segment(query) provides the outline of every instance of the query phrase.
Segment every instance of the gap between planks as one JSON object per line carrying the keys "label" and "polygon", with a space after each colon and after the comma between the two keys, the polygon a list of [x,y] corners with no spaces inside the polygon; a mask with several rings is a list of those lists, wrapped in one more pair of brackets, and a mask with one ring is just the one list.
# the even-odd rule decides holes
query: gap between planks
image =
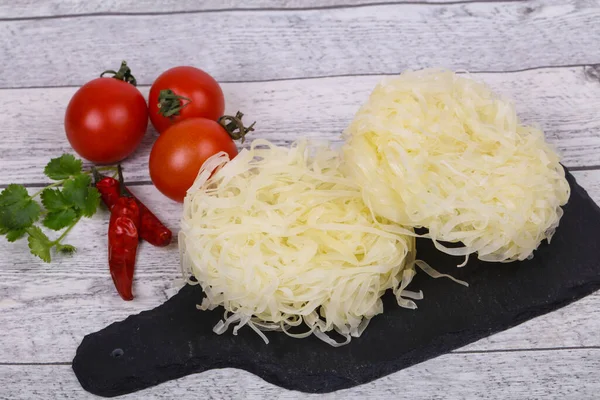
{"label": "gap between planks", "polygon": [[[565,167],[571,172],[580,172],[593,171],[600,170],[600,165],[592,165],[588,166],[581,166]],[[152,186],[154,182],[146,180],[141,181],[135,181],[127,182],[127,186]],[[49,183],[37,182],[32,183],[19,183],[27,188],[45,188]],[[11,184],[0,184],[0,189],[5,189]]]}
{"label": "gap between planks", "polygon": [[[566,167],[571,172],[582,172],[600,170],[600,166],[596,165],[591,166],[582,166]],[[50,184],[48,183],[37,182],[33,183],[18,183],[27,188],[44,188]],[[154,182],[145,180],[143,181],[135,181],[127,182],[127,186],[152,186]],[[0,189],[5,189],[11,184],[0,184]]]}
{"label": "gap between planks", "polygon": [[462,0],[450,1],[442,3],[427,1],[417,1],[401,1],[387,2],[383,1],[368,3],[331,5],[303,7],[243,7],[203,9],[190,10],[170,11],[136,12],[103,12],[41,16],[23,17],[12,17],[0,18],[0,22],[9,21],[19,21],[80,18],[99,17],[130,16],[154,16],[171,15],[194,14],[221,13],[246,12],[285,12],[294,11],[301,12],[343,9],[365,8],[369,7],[388,6],[447,6],[472,4],[517,3],[526,3],[526,0]]}
{"label": "gap between planks", "polygon": [[[45,183],[39,182],[37,183],[19,183],[19,185],[21,185],[27,188],[44,188],[49,185],[49,183]],[[125,186],[149,186],[153,185],[153,182],[149,181],[130,181],[132,182],[127,181]],[[5,189],[11,184],[0,184],[0,189]]]}
{"label": "gap between planks", "polygon": [[[498,353],[512,353],[552,351],[561,351],[584,350],[600,350],[600,346],[574,346],[570,347],[560,347],[538,348],[510,349],[473,350],[464,350],[466,351],[457,350],[444,353],[445,355],[475,354]],[[73,362],[49,362],[35,363],[27,362],[23,363],[15,362],[0,362],[0,366],[40,366],[65,365],[70,366]]]}
{"label": "gap between planks", "polygon": [[[269,83],[272,82],[298,81],[305,80],[321,80],[341,78],[364,77],[373,77],[380,76],[382,77],[399,75],[402,72],[389,72],[387,73],[374,73],[352,74],[339,74],[312,76],[304,76],[280,78],[251,80],[220,80],[219,84]],[[591,68],[600,68],[600,59],[598,62],[581,64],[545,65],[518,69],[504,70],[461,70],[455,72],[458,74],[509,74],[548,69]],[[12,86],[0,87],[0,90],[41,89],[54,89],[77,88],[82,85],[48,85],[46,86]],[[148,88],[152,85],[146,84],[138,84],[136,88]]]}

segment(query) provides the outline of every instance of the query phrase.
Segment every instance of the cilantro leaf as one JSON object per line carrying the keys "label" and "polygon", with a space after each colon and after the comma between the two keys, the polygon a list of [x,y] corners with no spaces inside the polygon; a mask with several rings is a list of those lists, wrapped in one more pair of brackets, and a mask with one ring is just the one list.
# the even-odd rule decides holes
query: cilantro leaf
{"label": "cilantro leaf", "polygon": [[47,165],[44,170],[45,175],[54,180],[62,180],[74,176],[81,174],[82,165],[82,161],[77,159],[71,154],[63,154],[62,156],[57,158],[51,159]]}
{"label": "cilantro leaf", "polygon": [[71,206],[60,190],[56,189],[45,189],[41,194],[41,199],[42,203],[47,210],[51,212],[54,211],[58,211],[70,208]]}
{"label": "cilantro leaf", "polygon": [[98,190],[94,187],[88,187],[87,195],[85,201],[85,206],[81,210],[82,214],[86,217],[90,217],[94,215],[100,202],[101,196]]}
{"label": "cilantro leaf", "polygon": [[30,227],[33,223],[39,219],[40,211],[41,213],[40,207],[37,203],[30,199],[13,205],[9,208],[0,210],[0,225],[11,230],[16,230]]}
{"label": "cilantro leaf", "polygon": [[67,244],[57,244],[56,247],[57,251],[58,251],[64,254],[73,254],[75,251],[76,253],[76,248],[74,246]]}
{"label": "cilantro leaf", "polygon": [[13,242],[23,237],[27,230],[23,229],[19,229],[17,230],[9,230],[6,234],[6,238],[9,242]]}
{"label": "cilantro leaf", "polygon": [[39,218],[40,212],[40,206],[29,195],[23,185],[11,184],[0,194],[0,226],[6,230],[17,230],[30,227]]}
{"label": "cilantro leaf", "polygon": [[91,178],[87,175],[79,175],[64,182],[62,194],[64,198],[71,206],[75,208],[79,215],[90,217],[96,212],[101,197],[99,192],[95,187],[91,186]]}
{"label": "cilantro leaf", "polygon": [[76,212],[71,208],[61,210],[49,212],[46,216],[43,222],[44,226],[54,230],[60,230],[70,225],[74,222],[77,217]]}
{"label": "cilantro leaf", "polygon": [[30,197],[26,189],[23,185],[14,184],[10,184],[7,188],[0,193],[0,208],[8,207],[14,204],[30,198]]}
{"label": "cilantro leaf", "polygon": [[79,175],[71,179],[65,181],[63,185],[63,194],[66,200],[73,206],[79,210],[85,209],[88,197],[88,189],[91,183],[91,178],[87,175]]}
{"label": "cilantro leaf", "polygon": [[31,236],[37,238],[37,239],[46,241],[49,243],[51,243],[50,239],[48,238],[38,226],[33,226],[29,228],[25,231]]}
{"label": "cilantro leaf", "polygon": [[29,233],[28,242],[31,253],[39,257],[45,262],[49,263],[51,260],[50,249],[52,248],[53,244],[48,237],[44,234],[40,228],[36,226],[33,226],[27,229],[27,233]]}

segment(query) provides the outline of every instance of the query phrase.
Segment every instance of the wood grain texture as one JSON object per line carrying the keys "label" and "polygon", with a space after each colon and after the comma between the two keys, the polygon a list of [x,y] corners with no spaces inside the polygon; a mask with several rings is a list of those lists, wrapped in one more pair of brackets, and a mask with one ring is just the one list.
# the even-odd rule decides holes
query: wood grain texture
{"label": "wood grain texture", "polygon": [[[297,11],[246,11],[145,16],[108,16],[9,21],[0,24],[1,87],[81,85],[104,70],[117,67],[122,60],[128,61],[140,83],[149,84],[162,71],[172,66],[191,64],[205,69],[221,81],[240,81],[340,75],[396,73],[408,68],[435,66],[474,71],[500,71],[549,66],[594,64],[600,60],[600,24],[600,3],[592,1],[538,1],[530,3],[479,3],[444,5],[385,5],[368,7]],[[156,28],[168,25],[168,34]]]}
{"label": "wood grain texture", "polygon": [[[242,0],[204,0],[200,2],[196,0],[168,0],[164,1],[146,0],[113,0],[107,1],[95,0],[91,1],[71,0],[64,1],[54,0],[20,0],[16,2],[0,2],[0,19],[43,17],[86,14],[123,13],[133,14],[195,12],[221,10],[252,9],[296,9],[342,7],[357,7],[375,4],[399,4],[414,3],[433,4],[456,3],[456,0],[425,0],[421,1],[407,0],[254,0],[250,1]],[[481,2],[481,0],[461,0],[460,3]]]}
{"label": "wood grain texture", "polygon": [[[364,76],[251,83],[232,83],[223,85],[229,114],[242,109],[247,121],[257,121],[256,130],[251,137],[265,138],[279,144],[287,144],[304,136],[339,140],[342,132],[382,76]],[[581,167],[600,163],[600,120],[597,116],[600,108],[600,80],[594,79],[586,68],[569,68],[547,69],[510,73],[473,74],[474,78],[487,82],[496,90],[514,99],[521,117],[527,123],[541,125],[550,141],[556,145],[563,155],[566,165]],[[0,185],[11,183],[34,183],[43,181],[42,167],[53,157],[72,151],[64,134],[63,121],[64,111],[76,88],[55,88],[51,89],[0,90],[0,103],[4,104],[0,119],[0,171]],[[131,181],[148,181],[147,159],[156,135],[151,128],[137,152],[124,163],[127,180]],[[148,88],[142,87],[142,92],[147,96]]]}
{"label": "wood grain texture", "polygon": [[[11,182],[34,184],[43,182],[42,169],[49,159],[70,150],[63,131],[64,109],[78,86],[127,59],[142,84],[149,84],[163,69],[187,63],[207,70],[224,83],[228,112],[240,109],[259,124],[255,135],[284,145],[302,136],[336,140],[382,74],[398,73],[407,68],[435,66],[476,71],[519,71],[523,72],[474,74],[515,100],[524,121],[539,124],[563,154],[567,166],[597,169],[575,172],[576,179],[600,202],[600,121],[597,114],[600,109],[600,2],[587,0],[514,1],[480,0],[203,0],[105,0],[0,1],[0,101],[4,106],[0,118],[0,187]],[[18,363],[70,362],[83,336],[134,313],[157,306],[173,294],[179,277],[177,243],[161,250],[142,243],[135,280],[136,301],[124,302],[116,295],[106,267],[107,212],[103,211],[78,226],[67,240],[78,247],[78,253],[46,265],[29,254],[25,241],[12,244],[0,240],[0,399],[96,399],[81,389],[69,365],[6,365]],[[124,398],[177,399],[313,399],[510,399],[597,399],[600,388],[600,291],[571,305],[435,359],[356,388],[318,397],[279,389],[241,370],[223,369],[186,377]],[[171,227],[177,227],[182,207],[162,197],[151,185],[143,184],[131,188]],[[148,182],[147,158],[156,133],[150,131],[140,149],[126,163],[126,176],[133,181]],[[3,89],[46,86],[63,87],[54,89]]]}
{"label": "wood grain texture", "polygon": [[[15,361],[29,363],[70,361],[83,337],[127,316],[160,305],[176,290],[180,273],[176,241],[167,248],[156,248],[142,242],[138,255],[134,287],[135,302],[124,302],[117,296],[107,269],[106,233],[108,228],[108,213],[102,210],[90,220],[83,220],[67,238],[67,242],[76,246],[79,252],[72,256],[56,256],[52,264],[46,264],[29,254],[25,239],[12,244],[0,239],[0,254],[11,255],[0,260],[0,327],[0,363]],[[600,291],[566,307],[462,348],[460,351],[478,351],[600,346]],[[176,234],[182,206],[161,196],[153,186],[139,186],[131,188]],[[600,171],[576,172],[577,179],[591,189],[591,196],[600,201]]]}
{"label": "wood grain texture", "polygon": [[[252,400],[265,399],[289,400],[294,399],[322,400],[355,399],[389,399],[398,398],[435,400],[450,399],[506,400],[537,399],[593,400],[600,389],[600,349],[579,349],[572,350],[474,354],[448,354],[351,389],[323,395],[314,395],[285,390],[265,382],[245,371],[234,369],[212,370],[171,381],[147,390],[120,397],[118,399],[161,399],[202,398],[207,400],[242,399]],[[53,394],[52,398],[71,399],[97,399],[81,389],[69,365],[49,366],[0,365],[0,397],[13,400],[22,399],[26,400],[48,399],[48,392]]]}

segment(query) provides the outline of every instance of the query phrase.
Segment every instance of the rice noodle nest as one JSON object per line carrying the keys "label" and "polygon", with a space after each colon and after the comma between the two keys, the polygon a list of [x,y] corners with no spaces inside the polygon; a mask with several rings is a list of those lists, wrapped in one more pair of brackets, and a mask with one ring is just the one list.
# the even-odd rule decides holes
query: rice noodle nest
{"label": "rice noodle nest", "polygon": [[[521,123],[511,102],[496,95],[484,84],[449,71],[422,70],[406,72],[397,77],[387,79],[377,86],[344,133],[343,157],[345,174],[361,187],[364,199],[374,213],[406,227],[428,229],[427,236],[434,240],[437,248],[447,253],[460,256],[476,253],[481,260],[505,262],[530,258],[543,239],[550,239],[562,216],[562,207],[568,200],[570,191],[558,153],[546,142],[542,130]],[[463,248],[449,248],[439,241],[462,242]]]}
{"label": "rice noodle nest", "polygon": [[[203,288],[206,296],[199,309],[211,309],[222,305],[225,309],[224,319],[213,329],[218,333],[224,333],[230,324],[235,324],[234,335],[241,326],[248,325],[267,340],[262,330],[281,330],[295,337],[305,337],[312,334],[335,346],[348,343],[352,337],[360,336],[372,317],[384,311],[380,296],[388,289],[392,289],[400,306],[417,308],[411,299],[419,299],[423,295],[405,289],[414,275],[415,238],[383,217],[375,217],[363,201],[360,187],[341,174],[339,153],[326,145],[317,145],[302,141],[288,148],[276,146],[264,140],[255,140],[249,149],[243,149],[231,162],[225,153],[216,154],[204,164],[197,179],[185,198],[179,241],[183,269],[186,276],[192,274]],[[328,336],[329,331],[337,331],[345,340],[340,343]],[[289,329],[302,324],[307,328],[301,333],[291,333]]]}

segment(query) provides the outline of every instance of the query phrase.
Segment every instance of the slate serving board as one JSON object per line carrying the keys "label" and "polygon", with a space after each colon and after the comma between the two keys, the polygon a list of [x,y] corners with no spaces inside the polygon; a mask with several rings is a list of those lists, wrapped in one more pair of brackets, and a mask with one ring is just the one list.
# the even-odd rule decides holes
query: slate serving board
{"label": "slate serving board", "polygon": [[550,245],[542,244],[532,260],[507,264],[491,264],[472,259],[466,267],[456,269],[457,259],[438,252],[427,240],[418,240],[418,256],[442,272],[448,272],[470,284],[469,289],[445,279],[433,279],[422,273],[418,274],[411,285],[412,290],[423,290],[426,298],[418,302],[418,310],[409,310],[398,307],[392,295],[384,296],[384,313],[374,318],[363,335],[346,346],[334,348],[313,337],[301,340],[291,338],[281,333],[267,332],[270,344],[266,344],[248,327],[241,329],[237,337],[230,332],[218,336],[211,329],[222,316],[222,309],[200,312],[195,307],[203,299],[200,286],[187,286],[163,305],[113,324],[98,332],[86,336],[77,350],[72,367],[83,388],[94,394],[110,397],[137,391],[169,380],[215,368],[231,367],[244,369],[278,386],[310,393],[325,393],[365,383],[460,347],[566,305],[600,288],[600,209],[567,172],[572,191],[570,202],[564,207],[565,214]]}

